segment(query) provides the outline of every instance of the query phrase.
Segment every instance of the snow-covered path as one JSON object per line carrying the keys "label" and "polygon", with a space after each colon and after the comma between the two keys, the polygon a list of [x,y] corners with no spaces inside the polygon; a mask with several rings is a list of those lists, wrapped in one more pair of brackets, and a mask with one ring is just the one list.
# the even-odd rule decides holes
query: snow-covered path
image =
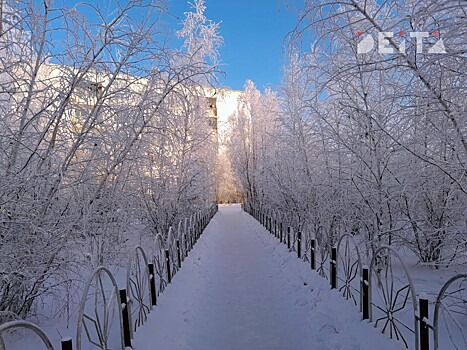
{"label": "snow-covered path", "polygon": [[299,349],[397,349],[401,348],[361,320],[354,306],[329,289],[328,283],[312,271],[269,234],[252,218],[236,206],[222,206],[211,222],[173,281],[159,298],[157,307],[152,311],[146,324],[137,330],[133,344],[136,350],[163,350],[188,349],[192,350]]}

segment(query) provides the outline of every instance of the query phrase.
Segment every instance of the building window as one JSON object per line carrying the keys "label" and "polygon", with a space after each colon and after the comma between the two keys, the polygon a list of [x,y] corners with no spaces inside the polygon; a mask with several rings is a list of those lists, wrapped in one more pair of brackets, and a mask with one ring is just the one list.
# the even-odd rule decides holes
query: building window
{"label": "building window", "polygon": [[208,107],[211,112],[213,115],[213,116],[217,117],[217,108],[216,103],[217,99],[213,97],[209,97],[211,98],[207,98],[208,102]]}

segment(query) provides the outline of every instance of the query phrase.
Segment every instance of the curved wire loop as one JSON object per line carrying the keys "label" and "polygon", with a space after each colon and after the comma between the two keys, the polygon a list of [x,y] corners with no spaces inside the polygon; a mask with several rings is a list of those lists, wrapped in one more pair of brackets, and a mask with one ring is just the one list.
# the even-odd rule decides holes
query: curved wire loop
{"label": "curved wire loop", "polygon": [[40,338],[42,345],[44,345],[47,350],[54,350],[51,342],[47,336],[42,330],[41,328],[34,324],[28,321],[20,320],[14,320],[0,325],[0,350],[5,350],[7,349],[4,342],[3,338],[3,334],[9,330],[20,329],[28,329],[34,333]]}
{"label": "curved wire loop", "polygon": [[353,301],[355,305],[359,305],[360,311],[362,311],[362,285],[359,280],[360,276],[362,276],[362,265],[361,256],[358,247],[352,235],[347,233],[341,236],[337,244],[337,273],[338,281],[343,283],[340,287],[338,282],[338,289],[345,299]]}
{"label": "curved wire loop", "polygon": [[[369,318],[376,328],[378,328],[392,339],[396,339],[403,342],[406,348],[409,348],[409,337],[414,337],[415,350],[419,348],[418,306],[415,289],[409,272],[398,253],[392,247],[386,246],[381,246],[375,253],[372,258],[369,270],[369,296],[370,300],[369,311]],[[401,267],[405,278],[401,278],[394,271],[394,264],[397,263],[396,267]],[[411,327],[409,320],[415,320]]]}
{"label": "curved wire loop", "polygon": [[147,320],[147,316],[152,309],[151,294],[150,285],[151,287],[151,277],[149,271],[147,258],[146,254],[141,246],[137,246],[128,263],[126,281],[128,299],[129,297],[128,307],[130,323],[134,326],[130,328],[131,335],[133,338],[133,332]]}
{"label": "curved wire loop", "polygon": [[[467,274],[458,274],[447,281],[438,294],[435,305],[433,321],[434,341],[434,349],[439,350],[440,337],[443,348],[452,345],[448,348],[459,349],[467,349]],[[441,316],[443,322],[441,325]]]}
{"label": "curved wire loop", "polygon": [[[122,304],[120,301],[118,287],[115,278],[108,268],[102,266],[96,268],[85,285],[79,308],[76,341],[76,346],[78,350],[83,348],[82,342],[83,330],[88,341],[99,349],[117,349],[117,345],[122,350],[124,349],[124,340],[122,310]],[[112,336],[113,324],[114,317],[118,317],[118,330],[120,334],[120,340],[119,344],[111,341],[117,341],[116,337]],[[108,282],[102,279],[107,276]],[[87,308],[88,304],[91,304],[91,308]]]}
{"label": "curved wire loop", "polygon": [[154,242],[153,255],[153,259],[155,270],[155,281],[158,295],[163,292],[167,284],[166,276],[167,272],[166,262],[165,255],[166,243],[161,234],[160,233],[155,236]]}

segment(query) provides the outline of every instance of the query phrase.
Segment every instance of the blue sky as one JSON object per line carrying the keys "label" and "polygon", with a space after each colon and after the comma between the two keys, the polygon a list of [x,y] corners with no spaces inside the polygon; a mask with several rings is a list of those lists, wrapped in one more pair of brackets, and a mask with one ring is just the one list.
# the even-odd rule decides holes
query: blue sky
{"label": "blue sky", "polygon": [[[292,30],[297,23],[298,17],[296,9],[289,10],[285,4],[294,2],[289,0],[206,0],[207,9],[205,14],[208,18],[216,22],[222,21],[220,31],[225,40],[221,52],[222,69],[226,74],[226,80],[220,81],[222,85],[235,89],[242,90],[246,79],[252,80],[260,90],[267,86],[275,87],[281,80],[283,60],[282,49],[284,38],[288,32]],[[189,11],[189,6],[186,0],[172,0],[171,9],[174,14],[183,19],[183,12]]]}
{"label": "blue sky", "polygon": [[[225,79],[221,79],[220,84],[241,91],[247,79],[252,80],[261,91],[268,86],[273,88],[280,83],[284,61],[283,50],[284,38],[297,24],[298,18],[296,5],[303,6],[304,0],[206,0],[206,17],[216,22],[220,22],[220,33],[224,40],[224,44],[220,51],[220,56],[222,64],[221,69],[226,75]],[[190,11],[189,1],[194,2],[194,0],[167,0],[170,13],[180,19],[168,15],[169,24],[174,31],[180,29],[185,12]],[[86,0],[103,8],[112,4],[114,0]],[[55,0],[56,7],[64,3],[71,7],[82,2],[78,0]],[[88,6],[79,6],[80,11],[87,11]],[[42,2],[39,0],[35,0],[37,4]]]}

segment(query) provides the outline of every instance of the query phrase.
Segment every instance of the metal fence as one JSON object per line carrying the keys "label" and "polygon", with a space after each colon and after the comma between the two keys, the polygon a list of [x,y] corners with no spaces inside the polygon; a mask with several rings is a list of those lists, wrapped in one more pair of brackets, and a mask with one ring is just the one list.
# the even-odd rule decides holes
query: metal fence
{"label": "metal fence", "polygon": [[[146,321],[149,314],[157,303],[157,296],[162,293],[167,285],[181,267],[184,259],[189,253],[212,218],[218,210],[218,206],[215,204],[179,222],[177,230],[171,228],[165,238],[160,233],[156,237],[150,255],[139,245],[135,248],[128,262],[125,289],[119,289],[116,278],[108,268],[102,266],[95,269],[89,278],[84,288],[79,308],[75,344],[70,336],[61,340],[61,350],[80,350],[87,345],[91,344],[94,348],[103,350],[112,349],[124,349],[131,346],[132,341],[138,328]],[[22,329],[32,332],[40,339],[37,348],[44,348],[48,350],[54,350],[52,343],[45,333],[39,326],[27,321],[15,320],[0,325],[0,350],[7,350],[4,335],[9,332]]]}
{"label": "metal fence", "polygon": [[[315,270],[320,276],[329,280],[331,289],[337,290],[344,298],[353,302],[359,310],[363,318],[390,338],[398,340],[406,347],[418,350],[441,349],[467,349],[467,274],[458,274],[447,281],[441,289],[435,301],[431,318],[430,319],[429,300],[425,294],[416,292],[410,273],[396,250],[389,246],[382,246],[374,252],[369,266],[363,265],[361,256],[357,243],[351,234],[343,234],[334,246],[319,246],[317,238],[303,237],[301,232],[295,228],[300,226],[286,218],[276,210],[265,210],[247,203],[242,205],[243,209],[257,220],[282,243],[286,244],[290,252],[296,253],[298,258],[309,262],[311,270]],[[400,267],[401,273],[395,273],[394,266]],[[440,344],[441,337],[445,343]]]}

